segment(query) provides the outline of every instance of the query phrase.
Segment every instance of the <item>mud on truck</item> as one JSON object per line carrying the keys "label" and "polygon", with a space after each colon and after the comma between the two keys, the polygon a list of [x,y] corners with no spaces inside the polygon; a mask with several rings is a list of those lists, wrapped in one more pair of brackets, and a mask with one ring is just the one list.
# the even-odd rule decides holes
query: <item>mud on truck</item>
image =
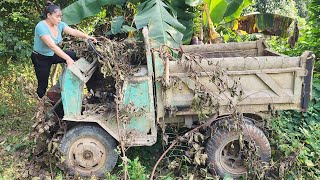
{"label": "mud on truck", "polygon": [[[119,106],[119,109],[131,106],[140,110],[140,114],[131,117],[118,129],[117,119],[114,111],[109,113],[86,113],[83,107],[84,87],[85,83],[98,97],[114,93],[112,89],[104,92],[100,86],[102,80],[96,77],[100,72],[98,60],[90,62],[81,57],[74,65],[64,69],[60,77],[59,84],[61,92],[61,100],[57,102],[53,108],[63,105],[63,115],[62,120],[68,124],[68,129],[61,141],[59,148],[65,158],[64,163],[71,174],[103,176],[114,168],[118,159],[118,155],[115,150],[119,142],[126,136],[125,146],[151,146],[157,142],[157,124],[169,124],[182,123],[185,127],[192,128],[200,124],[199,113],[193,108],[195,97],[200,90],[212,95],[219,105],[214,108],[203,108],[202,113],[208,118],[200,121],[210,123],[210,127],[214,127],[223,120],[231,124],[235,121],[230,111],[230,99],[233,99],[234,93],[231,88],[221,93],[221,84],[212,82],[211,78],[220,68],[227,76],[222,76],[222,81],[231,81],[231,86],[241,85],[241,101],[237,101],[237,109],[243,116],[242,134],[244,141],[253,141],[258,148],[258,153],[262,161],[269,161],[271,157],[271,150],[269,142],[264,133],[253,123],[269,111],[294,109],[303,111],[307,109],[311,94],[312,76],[314,56],[311,52],[305,52],[299,57],[290,57],[271,51],[262,40],[249,42],[218,44],[192,45],[181,46],[181,51],[187,54],[197,54],[201,59],[193,61],[189,60],[187,55],[184,59],[184,66],[180,62],[167,58],[163,59],[159,52],[153,50],[153,44],[149,41],[147,28],[143,28],[146,64],[135,66],[138,72],[124,78],[123,89],[123,106]],[[229,174],[235,177],[243,176],[247,171],[243,164],[243,160],[238,146],[233,145],[239,141],[239,132],[218,128],[207,141],[206,150],[208,157],[206,163],[212,173],[222,176]],[[100,88],[99,95],[96,90]],[[232,82],[231,79],[238,79]]]}

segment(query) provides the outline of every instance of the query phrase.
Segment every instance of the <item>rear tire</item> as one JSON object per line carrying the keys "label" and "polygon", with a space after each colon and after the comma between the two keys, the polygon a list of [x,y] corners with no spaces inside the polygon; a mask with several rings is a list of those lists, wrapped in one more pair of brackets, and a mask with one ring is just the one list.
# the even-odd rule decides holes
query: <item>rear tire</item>
{"label": "rear tire", "polygon": [[[228,174],[235,178],[245,175],[247,171],[243,163],[243,157],[240,152],[239,139],[239,132],[233,130],[223,129],[219,129],[207,142],[206,150],[208,157],[209,168],[212,174],[217,174],[223,177]],[[245,120],[243,124],[243,136],[244,142],[248,142],[252,140],[258,148],[258,152],[259,156],[263,162],[268,162],[271,158],[271,150],[270,145],[268,140],[262,131],[253,124],[252,122]]]}
{"label": "rear tire", "polygon": [[94,175],[98,177],[104,177],[106,172],[110,172],[115,166],[118,158],[116,151],[116,141],[106,131],[99,127],[92,125],[78,125],[73,128],[66,133],[61,141],[60,149],[62,154],[65,158],[64,164],[67,169],[69,174],[73,175],[90,176]]}

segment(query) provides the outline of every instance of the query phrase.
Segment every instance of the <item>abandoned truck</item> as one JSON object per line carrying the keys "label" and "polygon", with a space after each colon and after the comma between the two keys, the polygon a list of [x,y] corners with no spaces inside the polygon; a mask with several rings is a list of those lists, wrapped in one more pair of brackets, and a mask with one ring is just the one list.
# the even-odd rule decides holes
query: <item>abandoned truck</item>
{"label": "abandoned truck", "polygon": [[[216,118],[211,125],[213,128],[220,119],[228,119],[231,124],[233,120],[228,107],[232,93],[228,90],[220,94],[217,85],[209,81],[209,76],[212,75],[218,64],[231,77],[238,79],[242,89],[242,100],[238,102],[237,108],[244,116],[244,123],[243,140],[253,140],[258,148],[258,153],[262,161],[270,161],[271,149],[268,140],[264,134],[253,122],[252,118],[256,118],[271,110],[284,110],[293,109],[306,111],[311,94],[312,78],[314,55],[309,52],[305,52],[299,57],[290,57],[276,53],[269,49],[263,41],[202,45],[187,45],[182,47],[183,52],[190,53],[196,53],[204,57],[197,63],[190,63],[190,67],[198,74],[197,79],[189,73],[176,61],[160,59],[159,52],[151,51],[153,45],[148,38],[148,31],[145,27],[143,31],[147,64],[138,67],[145,70],[140,73],[125,78],[123,85],[124,104],[143,109],[139,116],[133,116],[127,121],[125,126],[120,126],[119,131],[116,117],[112,114],[85,114],[82,107],[84,84],[90,82],[91,75],[99,71],[97,61],[89,62],[82,58],[73,65],[64,70],[60,78],[61,98],[60,102],[63,106],[63,121],[72,124],[61,141],[60,150],[65,157],[65,164],[70,173],[86,176],[102,176],[107,172],[112,170],[116,164],[118,156],[115,150],[118,142],[125,137],[130,140],[125,141],[125,146],[151,146],[157,142],[157,123],[161,122],[168,123],[184,123],[186,127],[192,128],[199,120],[196,112],[192,107],[192,103],[195,93],[197,83],[201,83],[203,87],[216,95],[219,101],[218,114],[207,112]],[[223,176],[228,173],[237,178],[247,172],[243,164],[243,160],[238,149],[230,145],[239,140],[239,134],[232,131],[227,131],[219,128],[207,141],[206,151],[208,156],[207,163],[213,173]],[[159,79],[163,78],[169,85],[165,87]],[[180,81],[179,85],[173,85],[172,78]],[[172,109],[174,109],[174,116],[170,115]],[[213,119],[208,117],[208,121]]]}

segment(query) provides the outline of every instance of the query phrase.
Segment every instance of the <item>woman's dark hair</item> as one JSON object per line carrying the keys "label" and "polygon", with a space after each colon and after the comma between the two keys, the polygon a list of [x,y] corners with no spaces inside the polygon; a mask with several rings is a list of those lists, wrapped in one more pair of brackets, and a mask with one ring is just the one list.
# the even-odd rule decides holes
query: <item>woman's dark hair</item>
{"label": "woman's dark hair", "polygon": [[60,10],[60,7],[57,5],[56,5],[50,1],[47,1],[47,4],[44,10],[42,16],[41,14],[41,19],[43,19],[43,20],[47,18],[47,14],[50,13],[50,14],[54,13],[57,9]]}

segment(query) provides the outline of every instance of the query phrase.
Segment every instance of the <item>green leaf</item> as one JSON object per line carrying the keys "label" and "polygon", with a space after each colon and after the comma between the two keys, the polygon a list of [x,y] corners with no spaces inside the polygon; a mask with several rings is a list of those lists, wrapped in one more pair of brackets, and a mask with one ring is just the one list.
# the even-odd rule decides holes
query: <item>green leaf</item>
{"label": "green leaf", "polygon": [[120,33],[122,25],[123,25],[124,21],[124,17],[122,16],[119,16],[112,18],[111,25],[111,30],[112,34],[116,34]]}
{"label": "green leaf", "polygon": [[125,0],[79,0],[74,3],[68,6],[62,10],[63,14],[63,18],[62,21],[63,21],[69,25],[77,24],[81,22],[84,18],[88,17],[93,16],[100,12],[102,7],[107,4],[112,5],[122,5],[127,1]]}
{"label": "green leaf", "polygon": [[[203,0],[185,0],[185,3],[189,5],[190,6],[194,7],[199,5],[203,3]],[[179,2],[181,2],[180,0]]]}
{"label": "green leaf", "polygon": [[133,27],[126,25],[125,25],[121,28],[121,32],[132,32],[138,30]]}
{"label": "green leaf", "polygon": [[226,22],[232,21],[233,20],[239,17],[240,17],[241,13],[243,10],[243,8],[251,4],[252,4],[252,0],[234,0],[228,5],[227,10],[224,15],[224,18]]}
{"label": "green leaf", "polygon": [[308,167],[312,167],[315,166],[313,162],[311,160],[307,159],[306,158],[305,163]]}
{"label": "green leaf", "polygon": [[226,17],[231,15],[237,11],[244,1],[245,0],[233,0],[232,2],[228,4],[227,9],[224,15]]}
{"label": "green leaf", "polygon": [[186,28],[175,18],[168,12],[167,8],[169,8],[165,3],[160,0],[150,0],[143,3],[138,6],[138,12],[134,19],[137,28],[139,29],[145,26],[149,26],[149,36],[153,47],[158,47],[162,44],[166,44],[170,47],[179,47],[182,43],[183,34],[182,33]]}
{"label": "green leaf", "polygon": [[193,32],[193,28],[194,24],[192,20],[191,21],[185,20],[179,20],[179,22],[183,24],[186,28],[182,33],[183,33],[183,38],[182,40],[183,44],[190,44],[193,34],[194,30]]}
{"label": "green leaf", "polygon": [[[223,19],[228,22],[237,18],[240,17],[241,13],[243,10],[243,8],[251,4],[252,4],[252,0],[205,0],[206,5],[207,4],[212,22],[216,25],[222,22]],[[203,18],[205,24],[207,24],[207,20],[206,13],[204,13]]]}
{"label": "green leaf", "polygon": [[173,1],[171,2],[171,6],[176,12],[178,21],[184,26],[186,27],[184,31],[182,32],[183,34],[183,44],[190,44],[190,42],[192,38],[194,30],[194,24],[193,20],[195,17],[195,13],[190,10],[190,6],[184,3],[181,3],[181,1]]}
{"label": "green leaf", "polygon": [[[225,12],[226,12],[228,5],[225,0],[213,0],[215,1],[209,0],[205,0],[205,2],[207,5],[209,10],[210,16],[212,21],[215,25],[219,23],[223,20]],[[204,23],[207,24],[207,17],[205,12],[204,15]]]}

